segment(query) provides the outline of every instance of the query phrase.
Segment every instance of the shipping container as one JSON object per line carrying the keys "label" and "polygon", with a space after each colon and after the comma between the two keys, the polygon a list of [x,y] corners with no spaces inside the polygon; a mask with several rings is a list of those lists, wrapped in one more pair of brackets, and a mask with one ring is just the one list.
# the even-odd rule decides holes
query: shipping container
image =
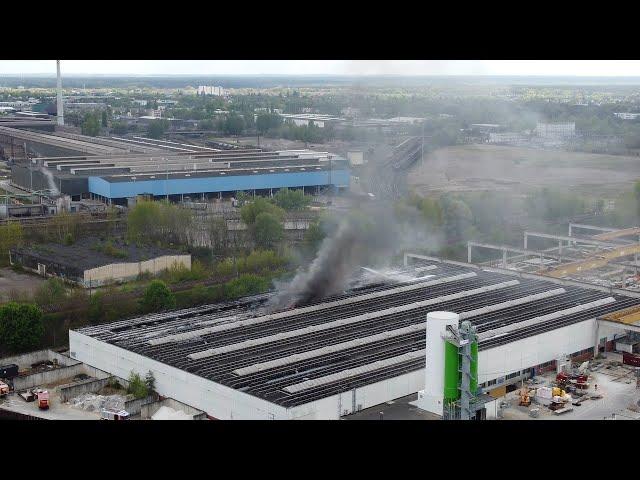
{"label": "shipping container", "polygon": [[17,377],[19,368],[18,365],[14,364],[10,364],[8,365],[0,366],[0,378],[9,379],[11,379]]}

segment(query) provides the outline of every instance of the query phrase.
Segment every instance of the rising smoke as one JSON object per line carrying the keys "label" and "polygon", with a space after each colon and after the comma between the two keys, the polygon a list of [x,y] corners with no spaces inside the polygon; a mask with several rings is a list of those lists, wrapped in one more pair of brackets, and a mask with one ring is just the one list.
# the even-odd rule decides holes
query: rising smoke
{"label": "rising smoke", "polygon": [[55,180],[52,174],[49,170],[44,167],[40,167],[39,170],[46,177],[49,187],[49,188],[54,196],[56,196],[60,195],[60,192],[55,183]]}
{"label": "rising smoke", "polygon": [[360,271],[360,267],[365,265],[377,268],[386,268],[390,263],[393,256],[403,250],[414,248],[436,248],[440,243],[440,238],[411,222],[399,219],[387,204],[381,205],[372,202],[367,208],[352,211],[341,221],[336,229],[325,238],[315,258],[307,270],[300,270],[289,284],[281,286],[278,293],[269,301],[268,310],[273,310],[304,305],[316,302],[330,295],[338,293],[347,288],[355,273]]}

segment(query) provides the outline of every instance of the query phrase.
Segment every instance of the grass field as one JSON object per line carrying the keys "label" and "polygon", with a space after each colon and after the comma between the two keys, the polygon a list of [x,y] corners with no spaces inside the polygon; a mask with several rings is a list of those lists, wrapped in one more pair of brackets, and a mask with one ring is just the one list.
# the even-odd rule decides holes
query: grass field
{"label": "grass field", "polygon": [[529,190],[548,186],[555,187],[562,187],[594,194],[611,194],[631,188],[634,182],[640,178],[640,157],[632,157],[522,148],[516,147],[485,145],[465,145],[439,149],[427,155],[421,164],[416,164],[408,176],[408,182],[418,193],[454,191],[473,191],[492,190],[511,191],[515,193],[523,193]]}

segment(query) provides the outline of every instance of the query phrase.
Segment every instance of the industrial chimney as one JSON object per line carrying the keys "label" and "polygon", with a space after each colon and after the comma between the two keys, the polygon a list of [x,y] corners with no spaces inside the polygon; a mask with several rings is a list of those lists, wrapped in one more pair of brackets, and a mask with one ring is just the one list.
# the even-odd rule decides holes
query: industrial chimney
{"label": "industrial chimney", "polygon": [[64,126],[63,102],[62,95],[62,86],[60,68],[60,60],[57,60],[57,126]]}

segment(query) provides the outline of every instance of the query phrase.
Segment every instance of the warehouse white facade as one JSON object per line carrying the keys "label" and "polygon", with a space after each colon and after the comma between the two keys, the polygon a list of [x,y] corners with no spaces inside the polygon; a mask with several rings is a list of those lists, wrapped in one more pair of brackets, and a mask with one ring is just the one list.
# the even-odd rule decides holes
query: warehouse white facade
{"label": "warehouse white facade", "polygon": [[153,371],[158,393],[203,410],[215,419],[335,419],[425,389],[425,319],[427,311],[447,309],[474,323],[480,332],[478,381],[485,391],[517,381],[521,373],[540,369],[567,355],[576,357],[593,350],[604,337],[609,342],[620,336],[620,330],[598,325],[598,316],[640,304],[640,299],[570,286],[558,288],[558,281],[550,282],[540,279],[525,279],[467,267],[432,263],[426,283],[421,266],[415,280],[339,296],[319,304],[265,316],[255,312],[255,306],[213,311],[208,307],[101,325],[69,332],[70,357],[125,379],[132,370],[142,375]]}

